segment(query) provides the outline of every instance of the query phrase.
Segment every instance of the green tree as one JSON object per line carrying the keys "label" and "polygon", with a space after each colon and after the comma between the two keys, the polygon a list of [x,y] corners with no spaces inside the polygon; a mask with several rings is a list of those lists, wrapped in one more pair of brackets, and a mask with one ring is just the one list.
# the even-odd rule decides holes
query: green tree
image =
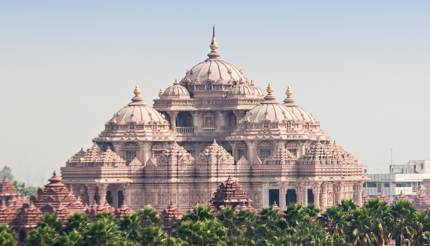
{"label": "green tree", "polygon": [[403,200],[399,200],[395,202],[390,206],[390,221],[389,221],[391,236],[396,241],[396,245],[404,245],[405,239],[413,240],[411,239],[415,233],[414,223],[416,211],[412,204],[408,201]]}
{"label": "green tree", "polygon": [[115,220],[112,215],[106,214],[98,214],[95,221],[89,224],[87,229],[83,233],[82,238],[82,244],[85,245],[112,246],[120,244],[123,239],[121,232]]}
{"label": "green tree", "polygon": [[12,169],[8,166],[5,165],[0,171],[0,181],[4,180],[5,178],[11,181],[15,180],[14,179],[14,177],[12,173]]}
{"label": "green tree", "polygon": [[25,183],[14,180],[13,183],[19,193],[25,196],[30,197],[36,194],[37,190],[37,188],[32,186],[27,186]]}
{"label": "green tree", "polygon": [[80,244],[82,239],[81,233],[76,230],[72,230],[72,231],[65,232],[63,235],[61,235],[57,243],[58,246],[75,246]]}
{"label": "green tree", "polygon": [[69,217],[69,218],[66,224],[64,225],[63,232],[66,233],[74,231],[81,233],[87,229],[89,223],[89,219],[87,215],[80,213],[76,213]]}
{"label": "green tree", "polygon": [[58,233],[52,228],[49,226],[39,226],[37,227],[31,231],[30,231],[28,240],[26,241],[26,245],[31,246],[51,246],[56,244],[59,237]]}
{"label": "green tree", "polygon": [[44,217],[38,222],[37,227],[49,227],[53,229],[56,233],[61,233],[62,231],[62,227],[63,227],[62,223],[55,214],[51,213],[47,213],[49,214],[44,215]]}
{"label": "green tree", "polygon": [[10,227],[6,225],[0,225],[0,245],[5,246],[14,246],[16,245],[16,241],[14,233]]}
{"label": "green tree", "polygon": [[145,228],[144,228],[142,232],[142,238],[141,243],[144,245],[161,245],[165,243],[166,243],[167,237],[166,233],[164,232],[162,227],[160,226],[149,226]]}

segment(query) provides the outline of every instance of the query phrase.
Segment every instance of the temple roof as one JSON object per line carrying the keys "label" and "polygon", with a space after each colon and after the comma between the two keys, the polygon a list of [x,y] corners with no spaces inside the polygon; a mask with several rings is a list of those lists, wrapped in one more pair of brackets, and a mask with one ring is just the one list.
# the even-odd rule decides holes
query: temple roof
{"label": "temple roof", "polygon": [[243,207],[250,207],[251,200],[248,198],[246,193],[242,189],[238,181],[234,180],[230,177],[227,180],[219,185],[211,200],[211,204],[214,208],[219,209],[223,207],[230,206],[234,208],[238,206]]}
{"label": "temple roof", "polygon": [[220,145],[219,145],[215,139],[214,139],[212,143],[213,144],[208,145],[201,153],[199,158],[201,159],[199,160],[204,160],[208,158],[217,158],[224,164],[232,164],[234,163],[234,159],[231,154]]}
{"label": "temple roof", "polygon": [[85,151],[82,149],[67,161],[67,165],[77,165],[81,164],[86,165],[109,165],[109,164],[117,166],[118,165],[125,165],[126,163],[124,159],[120,157],[117,153],[113,151],[109,148],[105,151],[103,151],[96,145],[98,144],[93,144],[93,146]]}
{"label": "temple roof", "polygon": [[323,142],[317,142],[312,144],[305,154],[299,160],[300,163],[305,164],[317,165],[321,164],[336,165],[334,164],[345,165],[358,165],[358,161],[349,153],[342,148],[333,143],[327,142],[321,143]]}
{"label": "temple roof", "polygon": [[9,179],[5,178],[0,184],[0,197],[5,196],[17,196],[19,195],[15,187],[11,181]]}
{"label": "temple roof", "polygon": [[28,228],[28,229],[36,227],[38,222],[42,219],[43,215],[42,211],[38,208],[32,203],[30,202],[31,203],[26,203],[22,205],[22,206],[18,211],[16,217],[12,223],[12,227],[17,228]]}
{"label": "temple roof", "polygon": [[67,219],[68,215],[79,212],[84,212],[85,208],[82,202],[61,182],[61,178],[57,176],[55,171],[53,175],[49,180],[49,182],[43,189],[39,189],[37,193],[37,197],[32,197],[32,200],[37,207],[44,213],[55,213],[61,219]]}

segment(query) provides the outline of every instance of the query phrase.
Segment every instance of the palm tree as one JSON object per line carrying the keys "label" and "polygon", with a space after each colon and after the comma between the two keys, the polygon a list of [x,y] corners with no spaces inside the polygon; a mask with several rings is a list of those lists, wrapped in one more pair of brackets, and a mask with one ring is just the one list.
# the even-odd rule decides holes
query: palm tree
{"label": "palm tree", "polygon": [[79,213],[75,213],[69,218],[67,222],[64,226],[63,232],[66,233],[71,232],[75,230],[78,232],[84,232],[87,227],[89,223],[89,219],[85,214]]}
{"label": "palm tree", "polygon": [[121,233],[117,224],[115,220],[109,216],[101,216],[93,222],[89,224],[87,229],[83,234],[83,245],[97,245],[104,246],[117,245],[123,240]]}
{"label": "palm tree", "polygon": [[150,207],[145,207],[144,209],[140,210],[137,212],[139,217],[140,217],[142,229],[148,226],[160,226],[161,224],[159,216],[156,210]]}
{"label": "palm tree", "polygon": [[0,225],[0,244],[3,246],[14,246],[17,244],[16,241],[15,236],[12,230],[9,226],[5,225]]}
{"label": "palm tree", "polygon": [[389,232],[388,223],[390,215],[389,211],[390,209],[388,205],[384,202],[378,199],[374,199],[367,202],[363,207],[365,212],[369,214],[371,218],[371,229],[377,237],[377,241],[373,243],[379,245],[384,245],[389,239]]}
{"label": "palm tree", "polygon": [[181,221],[180,225],[177,232],[177,237],[182,240],[187,242],[191,245],[215,245],[219,246],[223,245],[227,245],[227,230],[218,219],[214,218],[215,219],[206,219],[198,221],[186,220]]}
{"label": "palm tree", "polygon": [[416,211],[412,204],[408,201],[403,200],[399,200],[390,206],[390,219],[389,224],[392,238],[396,241],[396,245],[403,245],[406,238],[410,240],[415,233],[414,223]]}
{"label": "palm tree", "polygon": [[81,234],[77,230],[73,230],[63,234],[59,239],[57,245],[66,246],[74,246],[79,245],[80,241],[81,243],[82,238]]}
{"label": "palm tree", "polygon": [[45,215],[44,216],[38,223],[37,227],[49,227],[55,230],[55,232],[60,233],[61,233],[63,225],[62,224],[62,223],[55,214],[51,213],[49,213]]}
{"label": "palm tree", "polygon": [[414,231],[414,235],[412,237],[416,245],[425,245],[430,243],[430,217],[425,213],[421,211],[417,211],[414,216],[415,218],[413,224]]}
{"label": "palm tree", "polygon": [[167,239],[167,235],[163,230],[161,226],[147,226],[142,232],[142,237],[141,241],[142,245],[161,245],[165,243]]}
{"label": "palm tree", "polygon": [[191,221],[196,221],[211,220],[215,218],[214,214],[212,212],[207,206],[201,205],[196,205],[191,211],[187,213],[183,216],[182,221],[190,220]]}
{"label": "palm tree", "polygon": [[133,241],[141,241],[142,239],[142,220],[140,214],[141,213],[132,213],[132,214],[124,216],[119,222],[120,228],[123,232],[126,238]]}
{"label": "palm tree", "polygon": [[55,245],[59,237],[58,233],[51,227],[49,226],[41,226],[37,227],[31,231],[30,231],[28,240],[26,241],[26,245],[33,246],[50,246]]}

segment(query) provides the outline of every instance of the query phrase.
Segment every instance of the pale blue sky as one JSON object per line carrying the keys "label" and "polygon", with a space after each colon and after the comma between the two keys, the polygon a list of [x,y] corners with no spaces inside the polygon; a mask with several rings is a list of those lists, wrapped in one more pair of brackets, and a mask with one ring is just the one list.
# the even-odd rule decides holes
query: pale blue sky
{"label": "pale blue sky", "polygon": [[34,1],[0,1],[0,165],[11,165],[19,179],[38,184],[45,181],[53,170],[63,166],[65,161],[82,147],[89,147],[92,139],[102,130],[106,121],[120,108],[129,102],[134,84],[142,83],[145,100],[150,105],[160,88],[164,88],[184,75],[185,70],[206,57],[212,24],[216,26],[221,55],[227,60],[242,68],[248,76],[263,88],[269,81],[273,83],[279,101],[288,83],[292,83],[296,100],[304,109],[313,113],[321,122],[323,129],[373,171],[386,171],[392,147],[394,161],[405,161],[411,159],[430,159],[430,60],[430,1],[229,1],[154,1],[148,4],[141,1]]}

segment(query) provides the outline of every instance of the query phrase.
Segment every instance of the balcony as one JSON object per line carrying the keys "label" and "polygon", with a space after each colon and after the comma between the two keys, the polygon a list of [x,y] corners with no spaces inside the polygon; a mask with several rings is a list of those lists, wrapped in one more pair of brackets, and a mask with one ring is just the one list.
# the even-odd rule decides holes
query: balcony
{"label": "balcony", "polygon": [[193,135],[194,133],[194,127],[176,127],[176,131],[178,134],[185,135]]}

